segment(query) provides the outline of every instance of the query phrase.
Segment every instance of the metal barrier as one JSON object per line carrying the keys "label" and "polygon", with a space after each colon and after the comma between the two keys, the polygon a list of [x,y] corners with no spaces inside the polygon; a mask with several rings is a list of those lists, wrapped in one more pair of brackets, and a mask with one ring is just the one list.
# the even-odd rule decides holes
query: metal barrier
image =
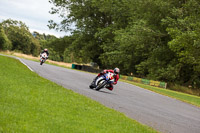
{"label": "metal barrier", "polygon": [[132,81],[144,84],[153,86],[157,87],[166,88],[167,87],[167,83],[163,82],[150,80],[141,78],[134,77],[128,76],[120,75],[120,78],[126,80]]}
{"label": "metal barrier", "polygon": [[72,69],[82,70],[85,71],[95,73],[99,73],[102,71],[100,69],[96,69],[90,66],[84,65],[82,65],[72,64]]}

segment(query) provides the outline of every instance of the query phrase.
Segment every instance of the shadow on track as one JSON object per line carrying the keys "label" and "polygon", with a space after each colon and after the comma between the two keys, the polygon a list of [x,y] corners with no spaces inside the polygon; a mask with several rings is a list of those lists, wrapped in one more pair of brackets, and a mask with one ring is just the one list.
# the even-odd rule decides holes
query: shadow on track
{"label": "shadow on track", "polygon": [[108,94],[113,94],[113,93],[101,90],[98,91],[94,89],[89,88],[92,90],[103,93]]}
{"label": "shadow on track", "polygon": [[108,94],[112,94],[114,93],[103,91],[104,90],[100,90],[98,91],[104,93]]}

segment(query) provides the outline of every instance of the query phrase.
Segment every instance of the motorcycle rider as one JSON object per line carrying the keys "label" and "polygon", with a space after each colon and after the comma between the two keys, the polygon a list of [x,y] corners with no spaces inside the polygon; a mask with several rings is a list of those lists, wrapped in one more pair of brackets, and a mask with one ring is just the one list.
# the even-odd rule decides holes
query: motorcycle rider
{"label": "motorcycle rider", "polygon": [[40,58],[44,52],[45,54],[46,52],[47,56],[46,58],[48,59],[49,53],[47,48],[45,48],[40,54]]}
{"label": "motorcycle rider", "polygon": [[112,91],[113,89],[113,85],[116,85],[119,78],[119,74],[120,70],[119,68],[114,68],[114,70],[111,69],[107,70],[106,69],[102,71],[102,72],[97,75],[97,77],[95,77],[95,78],[90,86],[90,88],[93,88],[94,86],[94,84],[96,80],[99,76],[104,75],[104,74],[109,72],[114,73],[114,82],[112,83],[107,87],[106,88]]}

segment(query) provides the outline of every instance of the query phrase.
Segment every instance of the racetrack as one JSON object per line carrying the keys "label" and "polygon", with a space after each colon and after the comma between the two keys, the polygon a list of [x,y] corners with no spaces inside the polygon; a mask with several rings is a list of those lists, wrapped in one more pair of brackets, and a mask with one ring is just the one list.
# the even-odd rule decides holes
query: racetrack
{"label": "racetrack", "polygon": [[200,133],[200,108],[194,106],[159,94],[128,84],[129,83],[120,82],[115,86],[113,92],[103,88],[100,92],[90,89],[89,90],[89,85],[93,79],[96,75],[84,72],[64,68],[46,64],[41,65],[37,62],[21,59],[26,64],[34,71],[41,76],[50,80],[64,87],[72,90],[86,96],[99,102],[110,108],[117,110],[127,115],[127,116],[136,120],[139,122],[152,127],[157,130],[161,132],[168,133]]}

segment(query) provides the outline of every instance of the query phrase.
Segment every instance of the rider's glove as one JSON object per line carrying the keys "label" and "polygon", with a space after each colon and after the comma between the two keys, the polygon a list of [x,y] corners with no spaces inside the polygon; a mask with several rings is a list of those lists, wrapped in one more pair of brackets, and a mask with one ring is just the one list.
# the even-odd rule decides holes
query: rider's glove
{"label": "rider's glove", "polygon": [[105,69],[103,72],[104,74],[108,72],[106,71]]}
{"label": "rider's glove", "polygon": [[99,73],[101,74],[105,74],[106,72],[106,70],[104,70]]}

